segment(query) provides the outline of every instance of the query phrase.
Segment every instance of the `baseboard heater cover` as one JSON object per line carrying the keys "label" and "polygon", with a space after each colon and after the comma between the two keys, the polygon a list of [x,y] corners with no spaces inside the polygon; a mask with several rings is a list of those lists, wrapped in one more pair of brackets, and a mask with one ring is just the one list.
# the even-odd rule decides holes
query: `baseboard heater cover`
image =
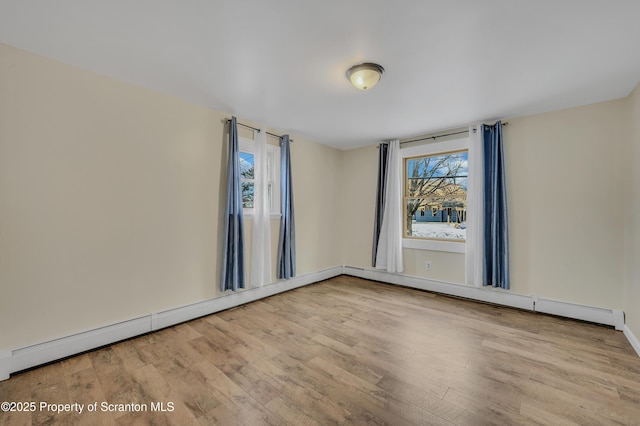
{"label": "baseboard heater cover", "polygon": [[187,321],[251,302],[293,289],[338,276],[342,274],[342,267],[336,267],[293,278],[289,280],[283,280],[258,288],[253,288],[243,291],[192,304],[158,313],[152,315],[152,330],[154,331]]}
{"label": "baseboard heater cover", "polygon": [[277,282],[263,287],[248,290],[145,316],[96,329],[10,351],[0,351],[0,380],[8,379],[11,373],[30,368],[153,331],[172,326],[190,320],[254,301],[303,286],[335,277],[342,274],[475,300],[614,326],[618,330],[622,330],[640,357],[640,343],[624,322],[624,315],[622,311],[580,305],[528,296],[514,294],[503,291],[476,287],[390,273],[379,270],[347,266],[339,266]]}
{"label": "baseboard heater cover", "polygon": [[535,311],[559,316],[602,324],[613,326],[620,331],[624,328],[624,316],[620,310],[615,310],[582,305],[537,298],[535,305]]}
{"label": "baseboard heater cover", "polygon": [[151,331],[151,320],[149,315],[139,318],[72,335],[18,349],[12,352],[12,373],[77,354],[115,342],[147,333]]}
{"label": "baseboard heater cover", "polygon": [[371,269],[345,266],[344,273],[352,276],[429,291],[485,302],[527,310],[555,315],[607,325],[614,326],[616,330],[622,331],[624,326],[624,313],[620,310],[593,307],[546,299],[541,299],[535,296],[531,296],[515,294],[499,289],[487,288],[444,282]]}
{"label": "baseboard heater cover", "polygon": [[0,380],[5,380],[9,378],[10,374],[13,370],[12,369],[12,352],[10,351],[4,350],[0,352]]}
{"label": "baseboard heater cover", "polygon": [[419,289],[459,297],[523,309],[528,310],[533,310],[533,298],[529,296],[514,294],[506,291],[481,288],[458,284],[445,282],[423,278],[391,273],[381,270],[365,269],[346,266],[344,270],[345,274],[367,279]]}
{"label": "baseboard heater cover", "polygon": [[34,367],[127,339],[194,319],[300,287],[335,277],[343,274],[343,266],[338,266],[276,282],[259,288],[252,288],[247,290],[184,306],[122,322],[37,344],[9,351],[5,350],[0,351],[0,380],[7,380],[11,373]]}

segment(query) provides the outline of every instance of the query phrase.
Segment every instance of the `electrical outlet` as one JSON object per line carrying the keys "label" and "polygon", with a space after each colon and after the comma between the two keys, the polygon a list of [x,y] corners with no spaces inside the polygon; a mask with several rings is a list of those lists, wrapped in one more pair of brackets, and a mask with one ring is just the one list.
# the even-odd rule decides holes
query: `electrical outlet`
{"label": "electrical outlet", "polygon": [[427,270],[431,270],[432,268],[432,263],[431,261],[427,261],[425,267],[426,265],[426,268]]}

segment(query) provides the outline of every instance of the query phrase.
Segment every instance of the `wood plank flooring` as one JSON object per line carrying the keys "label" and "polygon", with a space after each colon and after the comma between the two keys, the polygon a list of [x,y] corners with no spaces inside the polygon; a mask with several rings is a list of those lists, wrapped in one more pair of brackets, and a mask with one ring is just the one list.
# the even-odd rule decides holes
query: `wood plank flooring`
{"label": "wood plank flooring", "polygon": [[[606,327],[469,301],[343,276],[308,286],[15,375],[0,384],[0,401],[84,404],[84,412],[54,412],[38,408],[35,412],[0,412],[0,425],[54,424],[105,425],[167,424],[172,425],[328,425],[332,424],[381,425],[640,425],[640,360],[622,333]],[[96,403],[96,411],[88,412],[89,405]]]}

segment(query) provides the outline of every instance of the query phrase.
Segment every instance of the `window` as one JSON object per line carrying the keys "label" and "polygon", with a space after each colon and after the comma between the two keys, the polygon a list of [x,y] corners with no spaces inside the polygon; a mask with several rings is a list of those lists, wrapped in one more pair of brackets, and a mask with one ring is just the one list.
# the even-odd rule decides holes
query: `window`
{"label": "window", "polygon": [[254,154],[240,151],[240,167],[242,191],[242,201],[244,209],[250,209],[254,208],[255,170]]}
{"label": "window", "polygon": [[[403,210],[404,247],[457,252],[464,252],[464,243],[466,239],[466,211],[468,163],[467,138],[410,147],[402,149],[404,181]],[[432,211],[430,215],[423,214],[428,210]]]}
{"label": "window", "polygon": [[[253,140],[240,137],[239,139],[241,183],[242,187],[242,198],[244,214],[249,215],[253,214],[255,189],[257,187],[256,176],[258,176],[255,161]],[[271,215],[280,215],[280,187],[279,183],[280,157],[280,147],[268,144],[266,145],[267,165],[267,183],[268,199]]]}

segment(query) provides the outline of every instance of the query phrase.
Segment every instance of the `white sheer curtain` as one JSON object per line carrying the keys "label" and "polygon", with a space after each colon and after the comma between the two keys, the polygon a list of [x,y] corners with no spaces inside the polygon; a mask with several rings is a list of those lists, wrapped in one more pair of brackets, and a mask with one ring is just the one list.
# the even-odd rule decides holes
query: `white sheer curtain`
{"label": "white sheer curtain", "polygon": [[387,165],[386,184],[386,192],[383,217],[378,244],[378,249],[376,259],[376,268],[381,269],[385,269],[389,272],[403,272],[403,256],[402,249],[403,225],[404,221],[402,215],[403,209],[402,205],[403,201],[402,194],[402,170],[399,144],[399,140],[389,141],[389,149]]}
{"label": "white sheer curtain", "polygon": [[482,144],[481,125],[469,127],[468,168],[467,216],[467,223],[465,263],[465,280],[467,284],[478,286],[482,286],[483,274],[484,243],[483,226],[484,221],[483,212],[483,151]]}
{"label": "white sheer curtain", "polygon": [[271,275],[272,271],[271,264],[270,202],[268,191],[268,177],[266,143],[266,130],[262,129],[254,134],[254,208],[252,238],[251,271],[251,284],[256,287],[260,287],[271,282]]}

